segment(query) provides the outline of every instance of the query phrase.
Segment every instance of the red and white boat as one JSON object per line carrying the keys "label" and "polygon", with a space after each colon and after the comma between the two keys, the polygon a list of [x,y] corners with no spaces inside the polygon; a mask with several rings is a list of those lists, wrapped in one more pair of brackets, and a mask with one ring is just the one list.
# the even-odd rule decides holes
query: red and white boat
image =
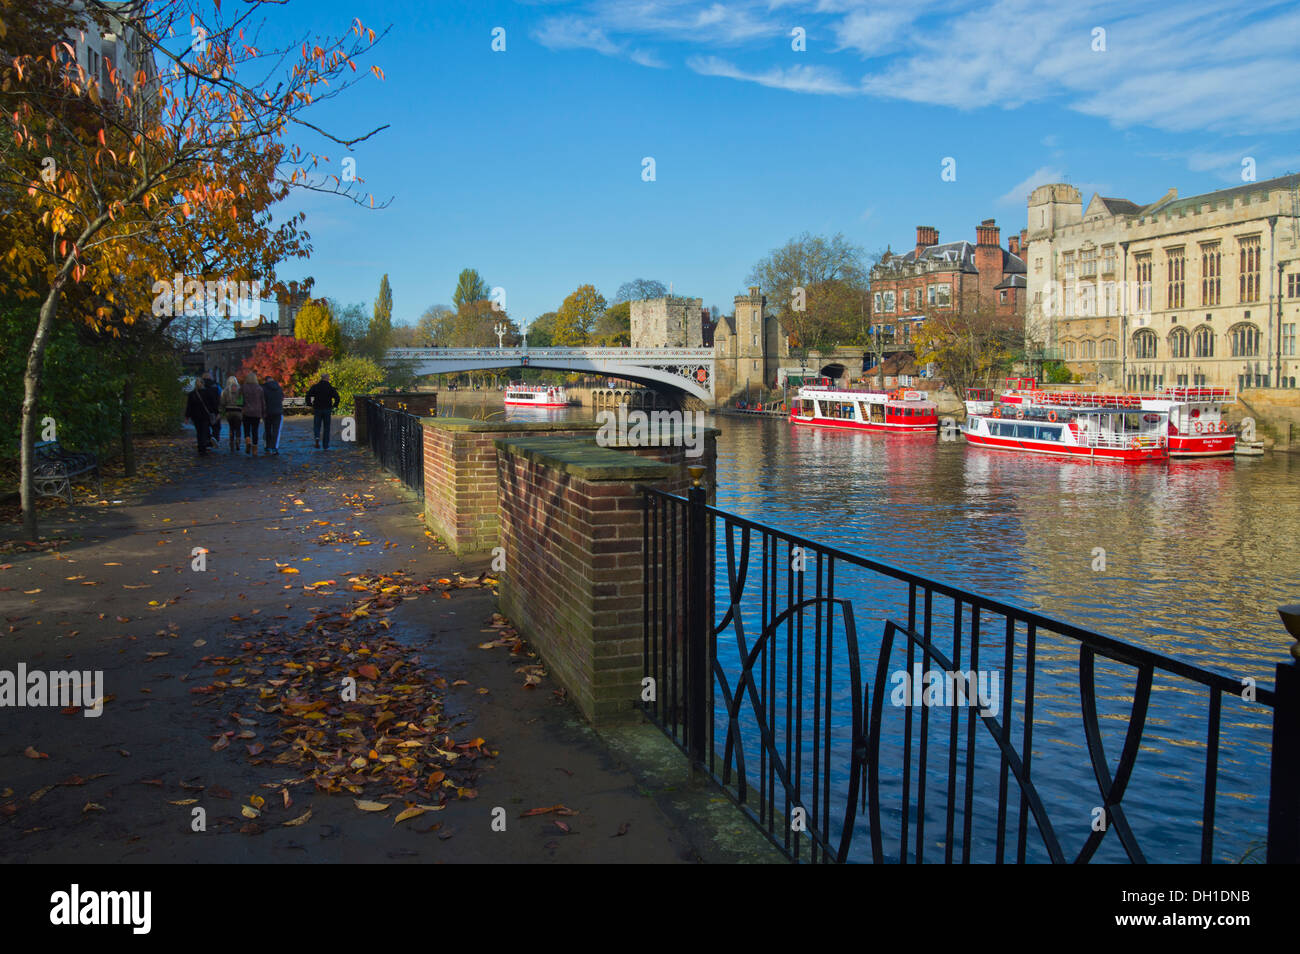
{"label": "red and white boat", "polygon": [[1166,415],[1170,458],[1195,458],[1233,455],[1237,438],[1230,430],[1224,415],[1225,407],[1235,401],[1235,394],[1228,388],[1170,386],[1153,395],[1113,394],[1040,389],[1033,378],[1009,379],[1001,400],[1006,404],[1129,410],[1136,409]]}
{"label": "red and white boat", "polygon": [[791,406],[790,421],[794,424],[874,431],[909,432],[934,432],[937,428],[937,405],[927,399],[925,392],[899,388],[893,391],[845,389],[821,385],[801,387]]}
{"label": "red and white boat", "polygon": [[1088,407],[1050,404],[1033,401],[994,402],[991,389],[971,389],[966,396],[967,417],[961,428],[968,443],[982,447],[1055,456],[1138,463],[1167,461],[1169,454],[1168,413],[1145,411],[1140,407]]}
{"label": "red and white boat", "polygon": [[505,406],[522,406],[552,408],[560,408],[570,406],[564,387],[558,386],[532,386],[521,384],[511,384],[505,389],[504,402]]}

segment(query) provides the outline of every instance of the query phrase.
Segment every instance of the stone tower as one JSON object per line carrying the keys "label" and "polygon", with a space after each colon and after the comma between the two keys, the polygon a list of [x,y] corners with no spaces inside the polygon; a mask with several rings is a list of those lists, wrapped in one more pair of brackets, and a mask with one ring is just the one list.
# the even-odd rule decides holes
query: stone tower
{"label": "stone tower", "polygon": [[277,296],[278,315],[277,320],[277,335],[293,336],[295,332],[296,317],[300,309],[308,299],[313,280],[309,279],[300,286],[295,280],[290,282],[286,293]]}

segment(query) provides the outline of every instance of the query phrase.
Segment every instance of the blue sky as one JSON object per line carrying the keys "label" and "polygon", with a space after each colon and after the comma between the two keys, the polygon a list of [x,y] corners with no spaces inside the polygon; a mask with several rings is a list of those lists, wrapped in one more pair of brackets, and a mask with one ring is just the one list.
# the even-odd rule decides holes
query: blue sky
{"label": "blue sky", "polygon": [[[281,278],[316,277],[315,294],[370,304],[385,271],[393,286],[395,322],[410,323],[434,303],[449,303],[459,269],[476,267],[489,284],[505,288],[510,316],[527,322],[588,281],[610,297],[624,280],[654,277],[727,312],[755,261],[800,232],[842,233],[868,251],[911,248],[918,223],[938,226],[941,241],[973,238],[978,221],[994,216],[1006,237],[1026,224],[1025,196],[1036,185],[1054,180],[1144,203],[1175,187],[1185,196],[1242,183],[1242,158],[1253,157],[1259,180],[1300,168],[1300,8],[1291,3],[1016,2],[801,0],[573,0],[354,3],[298,0],[268,26],[268,39],[342,32],[357,14],[372,29],[393,28],[362,66],[380,65],[386,79],[368,78],[314,114],[330,130],[355,135],[385,123],[388,128],[354,150],[357,175],[387,208],[373,211],[334,197],[298,192],[290,207],[305,210],[314,248],[312,260],[285,263]],[[941,180],[943,158],[956,159],[956,181]],[[305,140],[339,166],[344,152]],[[505,28],[505,52],[490,49],[495,27]],[[655,159],[655,181],[642,181],[643,157]],[[806,51],[792,50],[794,28],[804,30]]]}

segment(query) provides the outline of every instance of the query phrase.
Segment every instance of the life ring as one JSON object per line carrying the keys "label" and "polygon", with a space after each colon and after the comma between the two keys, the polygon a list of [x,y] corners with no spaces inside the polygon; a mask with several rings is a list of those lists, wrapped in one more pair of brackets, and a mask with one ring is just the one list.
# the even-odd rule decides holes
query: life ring
{"label": "life ring", "polygon": [[1050,422],[1056,422],[1058,418],[1056,412],[1053,410],[1049,410],[1047,414],[1047,420]]}
{"label": "life ring", "polygon": [[1025,415],[1025,412],[1023,408],[1018,408],[1016,412],[1016,419],[1024,419]]}
{"label": "life ring", "polygon": [[1140,442],[1138,438],[1133,438],[1130,444],[1130,448],[1134,450],[1138,450],[1140,446]]}
{"label": "life ring", "polygon": [[995,406],[992,411],[992,416],[996,418],[1002,418],[1002,410],[1000,406]]}
{"label": "life ring", "polygon": [[1203,432],[1203,424],[1199,420],[1193,422],[1193,433],[1199,434]]}

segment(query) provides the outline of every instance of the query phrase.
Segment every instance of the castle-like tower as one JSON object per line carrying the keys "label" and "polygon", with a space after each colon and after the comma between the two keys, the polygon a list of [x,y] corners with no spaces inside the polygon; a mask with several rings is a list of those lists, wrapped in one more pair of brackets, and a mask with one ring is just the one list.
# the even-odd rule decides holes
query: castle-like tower
{"label": "castle-like tower", "polygon": [[290,282],[286,293],[277,296],[278,315],[277,320],[277,335],[293,336],[295,332],[295,325],[298,312],[307,300],[314,280],[310,278],[300,285],[295,281]]}

